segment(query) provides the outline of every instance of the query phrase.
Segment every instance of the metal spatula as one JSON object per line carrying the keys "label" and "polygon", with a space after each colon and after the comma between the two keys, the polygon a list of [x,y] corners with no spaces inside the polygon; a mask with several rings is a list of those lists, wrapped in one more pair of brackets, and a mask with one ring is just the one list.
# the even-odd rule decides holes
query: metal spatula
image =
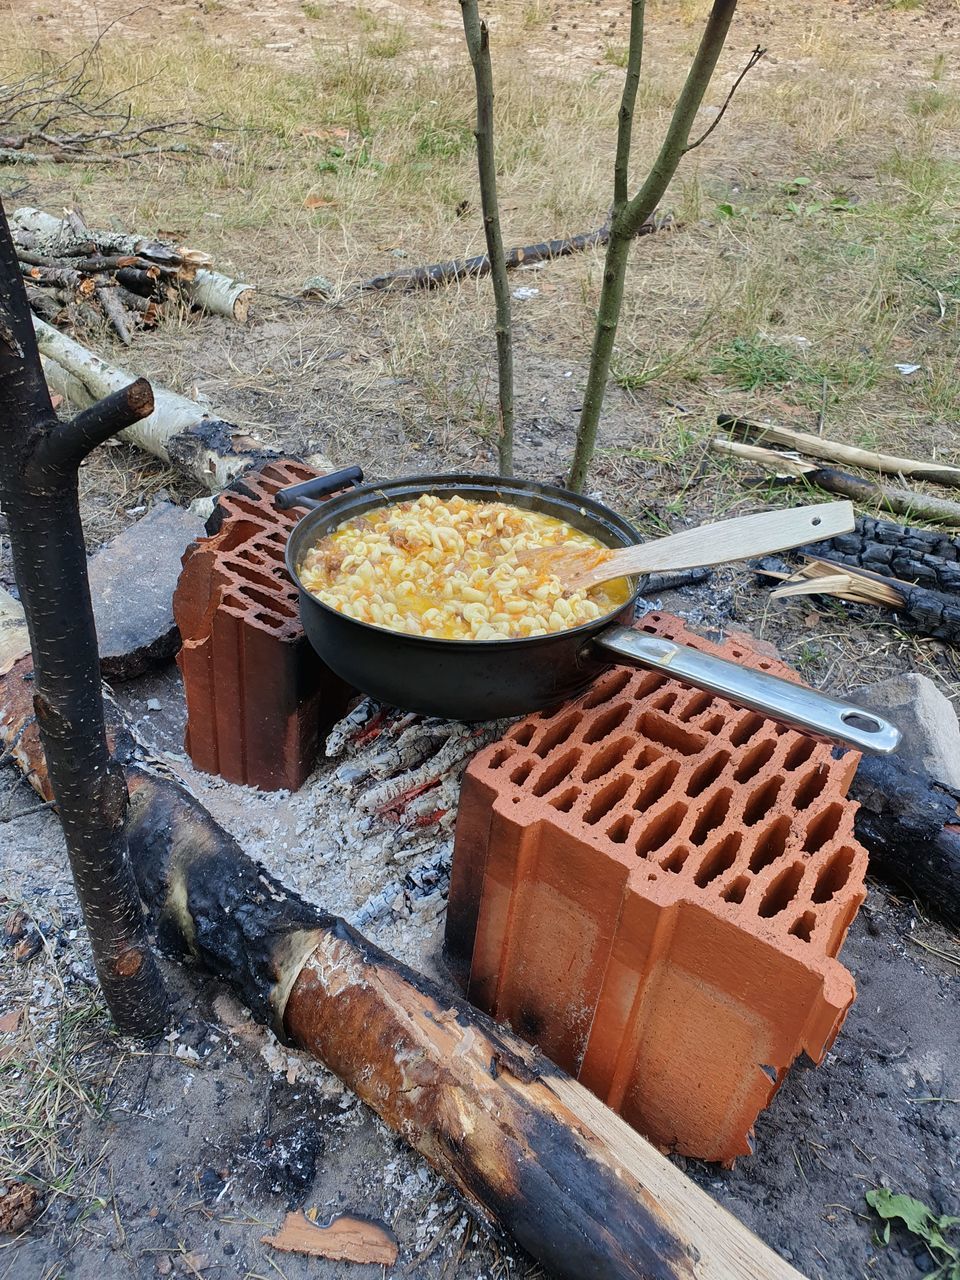
{"label": "metal spatula", "polygon": [[741,560],[823,540],[852,530],[856,527],[852,502],[841,501],[749,515],[698,527],[642,544],[608,552],[562,547],[532,549],[521,554],[522,563],[547,569],[563,580],[568,590],[583,590],[614,579],[650,572],[668,572]]}

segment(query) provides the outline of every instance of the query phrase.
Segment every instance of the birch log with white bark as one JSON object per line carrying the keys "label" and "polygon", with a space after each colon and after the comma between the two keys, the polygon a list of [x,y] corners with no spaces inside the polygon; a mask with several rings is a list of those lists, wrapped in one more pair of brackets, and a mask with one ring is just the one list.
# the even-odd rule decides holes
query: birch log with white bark
{"label": "birch log with white bark", "polygon": [[[189,474],[213,492],[217,492],[257,461],[277,455],[277,451],[208,412],[199,403],[153,383],[155,409],[149,416],[121,433],[121,438]],[[49,387],[82,408],[132,382],[138,376],[113,365],[35,316],[34,325]]]}

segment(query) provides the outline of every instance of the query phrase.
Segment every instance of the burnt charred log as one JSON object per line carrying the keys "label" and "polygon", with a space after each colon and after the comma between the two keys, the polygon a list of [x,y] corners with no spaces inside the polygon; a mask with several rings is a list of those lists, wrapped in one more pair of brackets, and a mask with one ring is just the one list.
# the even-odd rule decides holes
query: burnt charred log
{"label": "burnt charred log", "polygon": [[960,792],[931,778],[927,773],[911,770],[896,759],[865,755],[859,765],[849,793],[861,805],[855,817],[855,834],[870,851],[870,871],[891,884],[904,887],[940,919],[954,928],[960,928]]}
{"label": "burnt charred log", "polygon": [[148,942],[123,830],[127,795],[122,770],[110,760],[107,748],[96,634],[90,596],[77,486],[78,464],[93,447],[151,411],[153,403],[149,384],[141,380],[67,423],[58,422],[42,372],[30,311],[6,217],[0,205],[0,401],[3,447],[0,451],[0,496],[10,539],[15,575],[26,617],[34,659],[33,701],[52,791],[63,826],[72,872],[105,998],[120,1030],[148,1036],[162,1029],[167,1014],[164,990]]}

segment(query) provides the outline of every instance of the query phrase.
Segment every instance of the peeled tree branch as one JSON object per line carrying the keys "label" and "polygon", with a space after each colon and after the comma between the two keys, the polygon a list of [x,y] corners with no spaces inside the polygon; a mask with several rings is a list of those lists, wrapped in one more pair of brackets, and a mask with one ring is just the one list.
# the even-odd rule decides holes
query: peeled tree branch
{"label": "peeled tree branch", "polygon": [[[634,112],[642,62],[645,0],[632,0],[627,66],[620,112],[614,174],[614,200],[594,340],[569,483],[573,490],[582,491],[595,447],[597,431],[622,305],[625,276],[631,242],[661,201],[684,155],[705,140],[713,126],[692,143],[689,136],[724,45],[736,8],[736,0],[714,0],[697,52],[689,70],[659,152],[640,189],[630,198],[628,168]],[[719,121],[744,75],[762,57],[762,50],[755,50],[728,96],[714,125]]]}
{"label": "peeled tree branch", "polygon": [[141,379],[62,425],[56,418],[42,371],[29,307],[5,213],[0,205],[0,499],[6,517],[16,579],[26,619],[34,662],[33,702],[52,792],[62,824],[73,876],[105,999],[120,1031],[147,1036],[160,1032],[166,1021],[166,999],[158,968],[149,946],[124,832],[127,792],[122,770],[110,759],[105,732],[99,660],[76,478],[80,462],[97,444],[145,417],[154,409],[150,385]]}
{"label": "peeled tree branch", "polygon": [[514,414],[512,327],[509,285],[500,223],[496,184],[496,166],[494,150],[493,113],[494,92],[487,23],[480,20],[477,0],[460,0],[466,40],[475,78],[477,105],[476,139],[480,189],[485,235],[495,302],[498,375],[498,406],[499,426],[498,449],[500,475],[511,475],[513,471],[513,436]]}

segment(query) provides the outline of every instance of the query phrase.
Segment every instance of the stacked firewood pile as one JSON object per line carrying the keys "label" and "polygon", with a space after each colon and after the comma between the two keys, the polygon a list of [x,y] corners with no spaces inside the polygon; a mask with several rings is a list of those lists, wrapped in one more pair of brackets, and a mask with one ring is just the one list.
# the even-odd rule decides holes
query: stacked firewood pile
{"label": "stacked firewood pile", "polygon": [[90,229],[76,210],[66,209],[61,219],[31,207],[17,209],[11,220],[11,229],[32,313],[51,324],[76,330],[110,326],[125,345],[131,345],[136,330],[154,327],[168,310],[195,307],[228,317],[242,324],[247,319],[252,287],[212,270],[210,255],[169,242],[117,231]]}

